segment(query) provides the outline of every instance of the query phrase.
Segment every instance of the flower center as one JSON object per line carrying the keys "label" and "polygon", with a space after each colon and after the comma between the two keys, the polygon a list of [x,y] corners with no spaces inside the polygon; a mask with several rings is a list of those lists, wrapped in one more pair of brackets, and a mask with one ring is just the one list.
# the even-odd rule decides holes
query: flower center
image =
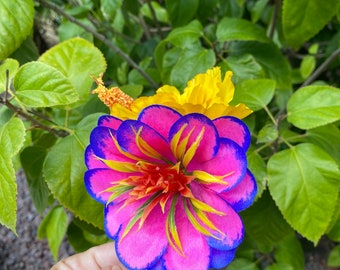
{"label": "flower center", "polygon": [[153,164],[145,162],[138,162],[137,167],[138,171],[142,173],[142,176],[136,176],[130,177],[130,184],[135,186],[130,193],[130,195],[135,197],[136,199],[155,194],[171,196],[177,193],[185,197],[191,197],[192,195],[191,190],[190,192],[189,184],[195,177],[188,175],[184,174],[180,167],[180,162],[174,165],[162,164]]}

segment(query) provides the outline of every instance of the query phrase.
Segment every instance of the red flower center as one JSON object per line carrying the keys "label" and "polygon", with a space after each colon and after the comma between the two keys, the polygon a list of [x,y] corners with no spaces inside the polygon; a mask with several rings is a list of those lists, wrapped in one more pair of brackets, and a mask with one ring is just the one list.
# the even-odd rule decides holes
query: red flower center
{"label": "red flower center", "polygon": [[138,162],[137,166],[138,170],[142,175],[138,176],[133,176],[129,178],[129,184],[135,187],[133,189],[130,193],[130,195],[135,197],[136,199],[155,194],[170,196],[179,193],[185,197],[192,197],[191,191],[188,185],[195,177],[190,175],[186,175],[180,167],[180,162],[174,165],[162,164],[155,164],[143,162]]}

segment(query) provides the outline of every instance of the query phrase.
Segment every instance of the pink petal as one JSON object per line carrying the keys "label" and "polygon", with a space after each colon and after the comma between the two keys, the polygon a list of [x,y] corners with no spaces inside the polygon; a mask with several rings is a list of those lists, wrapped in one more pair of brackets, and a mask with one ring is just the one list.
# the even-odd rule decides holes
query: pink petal
{"label": "pink petal", "polygon": [[[168,246],[165,229],[166,215],[162,213],[160,206],[156,206],[149,215],[140,229],[138,227],[138,222],[134,225],[130,231],[125,237],[121,239],[124,230],[126,226],[126,221],[123,225],[119,233],[118,239],[115,241],[116,247],[117,255],[121,262],[130,269],[152,269],[159,261]],[[121,211],[125,211],[124,207]],[[138,206],[141,206],[140,202]]]}
{"label": "pink petal", "polygon": [[123,121],[119,119],[110,115],[102,115],[98,120],[98,126],[108,127],[112,129],[117,130],[120,125],[122,122]]}
{"label": "pink petal", "polygon": [[206,186],[212,189],[217,192],[220,192],[228,190],[232,188],[240,182],[243,178],[246,172],[247,166],[247,162],[246,155],[242,148],[234,142],[230,140],[225,138],[221,138],[219,150],[214,158],[203,163],[192,163],[187,169],[189,172],[195,170],[199,170],[204,171],[216,176],[226,176],[222,179],[228,183],[226,185],[218,184],[210,184]]}
{"label": "pink petal", "polygon": [[94,169],[86,171],[84,177],[85,185],[88,192],[93,198],[102,203],[105,204],[112,193],[108,192],[102,192],[106,189],[113,186],[113,183],[126,178],[132,174],[123,173],[114,171],[111,169],[106,169],[100,168],[98,169]]}
{"label": "pink petal", "polygon": [[135,163],[137,161],[133,161],[122,154],[119,151],[116,146],[112,137],[114,137],[116,133],[113,129],[105,127],[97,127],[92,130],[90,137],[90,144],[92,148],[93,152],[97,157],[108,160],[120,161],[133,162]]}
{"label": "pink petal", "polygon": [[229,264],[231,263],[235,256],[236,250],[237,249],[227,250],[219,250],[211,248],[211,255],[210,268],[221,268],[225,267]]}
{"label": "pink petal", "polygon": [[235,117],[227,116],[223,117],[221,117],[213,120],[213,122],[217,129],[220,137],[222,137],[230,139],[234,141],[239,145],[246,151],[249,147],[250,143],[250,133],[248,127],[239,119]]}
{"label": "pink petal", "polygon": [[253,202],[256,196],[257,192],[257,187],[255,179],[251,172],[248,170],[245,176],[241,182],[232,189],[228,191],[221,193],[220,192],[220,196],[230,204],[234,209],[234,210],[238,212],[243,210],[249,207]]}
{"label": "pink petal", "polygon": [[209,265],[209,261],[210,249],[204,236],[194,228],[188,219],[185,213],[181,200],[179,200],[176,206],[175,219],[178,232],[185,256],[183,256],[176,252],[173,248],[169,246],[166,252],[163,257],[165,264],[166,269],[176,270],[191,269],[200,270],[204,270],[208,269]]}
{"label": "pink petal", "polygon": [[85,163],[88,169],[101,168],[107,168],[107,166],[101,161],[96,157],[90,144],[86,149],[85,152]]}
{"label": "pink petal", "polygon": [[220,215],[211,213],[207,213],[207,216],[209,219],[224,235],[217,232],[213,234],[220,239],[216,239],[212,237],[208,237],[208,244],[213,248],[220,250],[230,250],[235,248],[242,242],[244,234],[244,228],[241,219],[231,206],[230,206],[221,198],[213,191],[203,187],[196,183],[192,183],[191,188],[196,198],[212,207],[217,210],[221,212],[225,213],[225,215]]}
{"label": "pink petal", "polygon": [[[117,131],[117,140],[122,149],[127,152],[137,157],[151,162],[164,163],[161,159],[166,159],[175,162],[174,157],[171,151],[170,147],[167,142],[157,131],[145,124],[141,122],[133,120],[125,120],[121,125]],[[136,144],[136,134],[141,130],[139,137],[149,145],[152,149],[158,153],[159,157],[153,156],[149,156],[141,151],[140,147]]]}
{"label": "pink petal", "polygon": [[169,142],[174,137],[177,132],[181,129],[183,125],[188,125],[185,127],[179,142],[181,142],[192,130],[192,133],[189,138],[188,144],[186,148],[187,149],[193,144],[203,129],[204,131],[203,136],[201,140],[194,156],[192,160],[196,162],[202,162],[210,159],[215,156],[219,146],[219,139],[217,131],[212,121],[204,115],[196,113],[192,113],[184,116],[177,120],[171,128],[169,134]]}
{"label": "pink petal", "polygon": [[164,138],[168,138],[168,134],[170,129],[174,122],[178,120],[181,116],[179,113],[171,108],[165,106],[159,105],[153,105],[143,109],[138,118],[138,120],[148,125],[154,129],[164,137]]}

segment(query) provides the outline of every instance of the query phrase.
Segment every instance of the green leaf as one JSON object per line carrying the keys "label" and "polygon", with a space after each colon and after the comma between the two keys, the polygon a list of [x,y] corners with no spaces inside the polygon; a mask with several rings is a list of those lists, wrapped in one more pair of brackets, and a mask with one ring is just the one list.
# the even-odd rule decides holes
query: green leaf
{"label": "green leaf", "polygon": [[298,270],[305,269],[304,260],[304,252],[301,245],[300,241],[299,241],[296,236],[295,233],[292,234],[288,236],[278,243],[276,248],[274,251],[274,257],[277,262],[281,263],[285,263],[291,266],[293,270]]}
{"label": "green leaf", "polygon": [[66,233],[68,224],[68,218],[64,208],[60,206],[56,206],[45,216],[40,225],[38,229],[38,236],[40,239],[47,238],[50,249],[54,259],[56,262],[58,259],[58,255],[60,246],[63,239]]}
{"label": "green leaf", "polygon": [[[151,1],[150,3],[155,13],[155,16],[158,22],[167,23],[168,23],[169,19],[168,20],[168,15],[166,11],[159,3],[155,1]],[[151,11],[148,4],[146,3],[144,3],[140,10],[141,14],[146,17],[147,17],[152,20],[154,19]]]}
{"label": "green leaf", "polygon": [[21,44],[21,46],[13,52],[10,56],[10,57],[18,60],[20,64],[21,65],[22,65],[28,62],[35,61],[39,58],[39,53],[38,49],[31,36],[28,36]]}
{"label": "green leaf", "polygon": [[340,131],[338,127],[334,124],[330,124],[328,125],[308,130],[306,133],[306,141],[314,144],[318,146],[324,150],[331,156],[340,164]]}
{"label": "green leaf", "polygon": [[270,0],[258,0],[254,5],[250,11],[251,15],[251,21],[254,23],[258,21],[263,14],[267,5],[269,1]]}
{"label": "green leaf", "polygon": [[338,245],[332,249],[327,260],[327,265],[331,267],[340,267],[340,245]]}
{"label": "green leaf", "polygon": [[123,0],[100,0],[101,5],[100,5],[102,13],[107,20],[111,21],[115,18],[116,14],[116,11],[120,9],[122,5]]}
{"label": "green leaf", "polygon": [[303,129],[309,129],[328,124],[336,121],[340,119],[340,89],[329,86],[324,85],[322,86],[308,86],[301,88],[293,94],[289,100],[287,105],[288,117],[288,121],[297,127]]}
{"label": "green leaf", "polygon": [[260,198],[266,186],[267,181],[267,177],[266,164],[262,157],[255,151],[248,151],[247,153],[248,167],[253,174],[257,183],[257,185],[258,190],[257,195]]}
{"label": "green leaf", "polygon": [[286,90],[291,88],[291,73],[289,64],[287,60],[283,55],[277,46],[273,43],[260,43],[253,41],[244,42],[240,41],[241,42],[233,42],[230,46],[229,53],[233,56],[240,57],[246,54],[252,54],[256,60],[263,68],[267,76],[272,79],[276,80],[277,88],[281,90]]}
{"label": "green leaf", "polygon": [[257,143],[264,143],[271,142],[275,141],[278,137],[279,133],[276,127],[272,124],[268,124],[261,128],[257,136]]}
{"label": "green leaf", "polygon": [[265,270],[293,270],[295,269],[291,266],[285,263],[275,263],[271,265],[270,265],[265,268]]}
{"label": "green leaf", "polygon": [[102,54],[92,43],[80,38],[74,38],[58,44],[44,53],[38,60],[42,62],[54,67],[63,73],[67,77],[74,87],[79,95],[80,99],[74,106],[77,106],[86,102],[90,94],[90,90],[93,83],[92,75],[96,77],[106,69],[106,62]]}
{"label": "green leaf", "polygon": [[46,149],[42,147],[34,146],[29,146],[22,151],[20,155],[20,159],[23,169],[25,173],[28,185],[33,203],[37,210],[41,215],[48,205],[48,200],[50,193],[46,183],[43,178],[42,173],[42,169],[43,163],[47,153]]}
{"label": "green leaf", "polygon": [[255,111],[259,110],[263,108],[270,102],[274,95],[275,89],[276,84],[274,80],[266,79],[258,79],[254,80],[247,80],[240,83],[236,85],[235,95],[233,100],[233,104],[244,103],[251,109]]}
{"label": "green leaf", "polygon": [[139,97],[142,93],[143,87],[142,85],[138,85],[128,84],[130,85],[125,85],[120,87],[121,90],[125,93],[131,97],[135,99]]}
{"label": "green leaf", "polygon": [[202,36],[203,32],[203,28],[200,22],[196,20],[194,20],[185,26],[176,28],[172,31],[169,34],[165,40],[171,43],[176,46],[183,48],[188,48],[192,47],[198,43],[198,39]]}
{"label": "green leaf", "polygon": [[230,270],[241,270],[239,269],[246,270],[259,270],[255,262],[242,258],[237,258],[229,264],[227,269]]}
{"label": "green leaf", "polygon": [[17,188],[15,172],[13,164],[12,159],[19,151],[24,143],[25,137],[25,128],[23,122],[18,118],[13,118],[3,125],[0,129],[0,206],[0,224],[4,225],[10,229],[16,234],[16,216],[17,204],[16,202]]}
{"label": "green leaf", "polygon": [[176,1],[170,0],[165,0],[165,3],[166,9],[168,13],[170,21],[173,27],[176,27],[184,25],[191,21],[192,19],[195,15],[199,5],[199,0],[180,0]]}
{"label": "green leaf", "polygon": [[242,212],[241,215],[245,226],[245,230],[249,236],[259,244],[273,246],[283,239],[289,234],[293,232],[292,228],[285,221],[282,216],[282,215],[271,197],[268,192],[264,192],[262,196],[248,209]]}
{"label": "green leaf", "polygon": [[245,80],[258,79],[263,78],[265,77],[265,73],[262,67],[251,54],[243,54],[245,55],[237,56],[229,56],[222,62],[220,64],[222,68],[225,66],[227,70],[231,70],[233,73],[233,81],[236,85],[241,82]]}
{"label": "green leaf", "polygon": [[171,50],[166,53],[164,57],[163,63],[164,71],[166,77],[163,79],[164,83],[178,87],[179,89],[184,88],[189,80],[193,78],[197,74],[206,72],[207,69],[212,68],[215,62],[215,56],[213,51],[200,48],[189,50],[182,50],[178,48],[173,48],[176,50]]}
{"label": "green leaf", "polygon": [[34,4],[32,0],[13,0],[11,1],[0,1],[0,61],[6,58],[14,51],[15,51],[31,32],[33,27],[34,11]]}
{"label": "green leaf", "polygon": [[22,66],[15,75],[13,84],[16,91],[15,96],[24,104],[29,107],[47,107],[59,105],[66,105],[74,102],[78,100],[78,96],[74,89],[73,85],[69,81],[60,71],[46,64],[38,62],[31,62]]}
{"label": "green leaf", "polygon": [[332,18],[336,13],[339,2],[338,0],[330,0],[322,2],[318,0],[302,0],[298,1],[292,0],[284,0],[283,3],[283,8],[282,19],[283,31],[287,41],[290,45],[296,48],[300,47],[303,43],[318,33]]}
{"label": "green leaf", "polygon": [[300,72],[303,79],[304,79],[308,78],[313,71],[315,67],[316,63],[315,57],[310,55],[306,55],[302,60],[300,68]]}
{"label": "green leaf", "polygon": [[261,42],[269,42],[270,40],[266,35],[265,30],[247,20],[236,18],[231,18],[225,17],[218,23],[217,28],[216,34],[218,42],[223,42],[235,40],[240,40],[247,41],[251,40]]}
{"label": "green leaf", "polygon": [[[63,21],[58,28],[58,33],[59,41],[61,42],[75,37],[79,37],[87,40],[91,42],[93,41],[93,35],[85,30],[81,27],[69,21]],[[92,24],[89,20],[85,19],[78,19],[79,21],[80,22],[89,27],[93,28]]]}
{"label": "green leaf", "polygon": [[340,242],[340,198],[339,196],[338,200],[335,211],[334,211],[332,223],[331,221],[330,225],[330,229],[327,233],[328,238],[335,242]]}
{"label": "green leaf", "polygon": [[86,168],[84,164],[84,151],[89,142],[89,136],[92,129],[96,126],[98,118],[101,114],[91,114],[79,122],[73,134],[57,142],[47,154],[43,168],[43,174],[50,190],[56,199],[64,206],[74,213],[79,218],[100,228],[103,228],[103,205],[93,200],[87,192],[85,188],[83,177]]}
{"label": "green leaf", "polygon": [[335,206],[337,200],[340,183],[340,174],[339,169],[335,161],[326,153],[318,147],[309,143],[303,143],[289,149],[277,153],[270,158],[268,164],[268,184],[270,192],[277,205],[288,223],[302,235],[308,239],[316,243],[325,232],[331,219]]}
{"label": "green leaf", "polygon": [[19,67],[19,64],[17,60],[13,59],[6,59],[0,66],[0,93],[5,92],[6,90],[6,80],[7,82],[6,74],[6,70],[8,70],[9,74],[9,85],[7,86],[10,86],[11,81]]}

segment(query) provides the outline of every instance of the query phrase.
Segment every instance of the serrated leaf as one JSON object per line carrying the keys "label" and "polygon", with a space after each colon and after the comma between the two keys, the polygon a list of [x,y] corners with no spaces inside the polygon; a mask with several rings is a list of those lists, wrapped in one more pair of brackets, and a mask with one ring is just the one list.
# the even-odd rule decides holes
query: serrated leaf
{"label": "serrated leaf", "polygon": [[274,80],[266,79],[258,79],[254,80],[247,80],[240,83],[236,85],[235,95],[233,100],[233,104],[243,103],[247,105],[251,109],[255,111],[259,110],[263,108],[272,100],[275,90],[276,84]]}
{"label": "serrated leaf", "polygon": [[80,121],[73,134],[61,140],[51,148],[50,152],[47,154],[43,168],[43,174],[50,190],[56,199],[64,206],[74,213],[79,218],[100,228],[103,228],[103,205],[100,204],[92,199],[88,194],[85,188],[83,177],[86,168],[84,162],[84,151],[89,142],[89,136],[92,129],[96,126],[98,118],[100,114],[92,114]]}
{"label": "serrated leaf", "polygon": [[13,84],[16,91],[15,96],[24,104],[29,107],[48,107],[60,105],[65,105],[76,102],[78,100],[78,96],[73,86],[67,78],[61,72],[49,65],[39,62],[31,62],[22,66],[15,75]]}
{"label": "serrated leaf", "polygon": [[3,125],[0,129],[0,223],[4,225],[16,233],[16,216],[17,204],[16,202],[17,188],[15,172],[13,164],[12,159],[18,152],[22,146],[24,142],[25,138],[25,128],[23,122],[18,118],[13,118]]}
{"label": "serrated leaf", "polygon": [[248,209],[241,213],[242,218],[244,222],[246,232],[251,238],[261,245],[267,245],[271,247],[275,245],[289,234],[293,232],[292,228],[285,221],[282,216],[282,215],[269,194],[269,192],[264,192],[262,196]]}
{"label": "serrated leaf", "polygon": [[90,94],[90,90],[93,83],[92,74],[95,78],[106,69],[106,62],[100,50],[91,43],[81,38],[73,38],[58,44],[44,53],[38,60],[42,62],[54,67],[63,73],[67,77],[74,87],[80,98],[79,102],[78,102],[72,106],[77,106],[86,102]]}
{"label": "serrated leaf", "polygon": [[300,241],[296,237],[295,233],[293,233],[285,238],[277,244],[276,248],[274,251],[274,257],[277,262],[281,263],[285,263],[291,266],[293,270],[298,270],[305,269],[304,256],[304,252],[301,245]]}
{"label": "serrated leaf", "polygon": [[287,60],[276,45],[273,43],[261,43],[254,41],[250,41],[244,42],[241,41],[232,43],[228,51],[232,55],[238,57],[247,54],[252,54],[256,60],[262,67],[268,77],[275,80],[277,85],[276,85],[278,89],[283,90],[291,89],[291,74],[290,67]]}
{"label": "serrated leaf", "polygon": [[12,52],[16,50],[25,39],[32,31],[34,15],[34,4],[32,0],[12,0],[10,1],[0,1],[0,61],[8,57]]}
{"label": "serrated leaf", "polygon": [[6,70],[8,70],[9,74],[9,79],[8,77],[9,83],[10,86],[11,81],[19,67],[19,63],[17,60],[13,59],[6,59],[0,66],[0,94],[6,91],[6,80],[7,82],[6,74]]}
{"label": "serrated leaf", "polygon": [[332,18],[336,13],[339,2],[338,0],[330,0],[322,2],[318,0],[302,0],[298,1],[292,0],[284,0],[283,3],[282,22],[284,35],[285,35],[286,39],[290,45],[296,48],[300,47],[303,43],[318,33]]}
{"label": "serrated leaf", "polygon": [[60,206],[56,206],[45,216],[40,225],[38,229],[38,236],[40,239],[47,238],[50,249],[54,259],[56,262],[58,259],[58,255],[60,246],[63,239],[66,233],[68,224],[68,218],[64,208]]}
{"label": "serrated leaf", "polygon": [[302,235],[308,239],[316,243],[325,232],[331,219],[337,199],[340,182],[340,174],[339,169],[335,161],[325,152],[315,145],[307,143],[303,143],[286,150],[277,153],[270,158],[268,164],[268,184],[270,192],[277,205],[288,223]]}
{"label": "serrated leaf", "polygon": [[228,41],[237,40],[249,41],[251,40],[259,42],[269,42],[270,40],[266,35],[265,30],[247,20],[237,18],[225,17],[218,23],[217,28],[216,34],[218,42],[224,42]]}
{"label": "serrated leaf", "polygon": [[328,124],[336,121],[340,119],[340,89],[329,86],[324,85],[322,86],[308,86],[301,88],[293,94],[289,100],[287,105],[288,117],[288,121],[297,127],[303,129],[309,129]]}
{"label": "serrated leaf", "polygon": [[46,183],[43,178],[42,173],[42,169],[43,163],[47,153],[46,149],[42,147],[34,146],[27,147],[21,152],[20,157],[21,164],[26,176],[27,183],[29,188],[32,201],[39,214],[42,214],[48,205],[48,200],[50,193]]}

